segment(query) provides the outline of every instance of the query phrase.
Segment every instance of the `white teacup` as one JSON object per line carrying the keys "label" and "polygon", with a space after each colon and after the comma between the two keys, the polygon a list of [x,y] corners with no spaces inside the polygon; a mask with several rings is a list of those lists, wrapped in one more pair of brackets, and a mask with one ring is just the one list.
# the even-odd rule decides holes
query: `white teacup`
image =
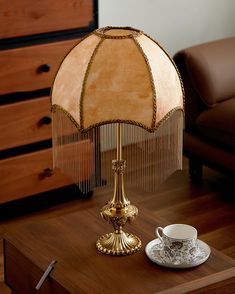
{"label": "white teacup", "polygon": [[197,230],[193,227],[189,225],[183,224],[172,224],[163,228],[158,226],[156,230],[157,237],[161,240],[163,248],[163,254],[165,258],[169,261],[173,263],[189,263],[194,261],[200,253],[197,242]]}

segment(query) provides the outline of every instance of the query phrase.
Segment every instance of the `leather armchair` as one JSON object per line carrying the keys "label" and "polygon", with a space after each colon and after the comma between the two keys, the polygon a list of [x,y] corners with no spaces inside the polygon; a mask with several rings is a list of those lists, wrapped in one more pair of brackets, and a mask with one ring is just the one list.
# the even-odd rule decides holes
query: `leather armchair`
{"label": "leather armchair", "polygon": [[182,50],[176,54],[173,58],[179,70],[183,83],[185,91],[185,120],[184,143],[184,153],[189,159],[189,166],[190,174],[193,179],[200,179],[202,174],[202,166],[205,165],[225,172],[235,177],[235,37],[221,40],[206,43]]}

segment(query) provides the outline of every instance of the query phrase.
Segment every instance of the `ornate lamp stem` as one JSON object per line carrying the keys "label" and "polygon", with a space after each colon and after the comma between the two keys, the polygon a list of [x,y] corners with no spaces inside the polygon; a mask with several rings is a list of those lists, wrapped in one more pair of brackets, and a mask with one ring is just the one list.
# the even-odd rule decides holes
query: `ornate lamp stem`
{"label": "ornate lamp stem", "polygon": [[126,222],[132,221],[138,214],[138,210],[135,206],[130,204],[130,201],[126,198],[125,194],[124,183],[124,173],[126,166],[126,161],[122,159],[122,126],[119,122],[117,125],[117,159],[112,161],[112,167],[115,173],[114,176],[114,193],[113,197],[101,210],[101,216],[108,222],[113,224],[114,232],[101,236],[98,240],[96,245],[98,250],[104,253],[112,255],[124,255],[131,254],[139,250],[141,246],[141,242],[139,238],[133,234],[125,233],[122,229]]}
{"label": "ornate lamp stem", "polygon": [[117,137],[117,159],[112,161],[112,168],[115,172],[114,177],[114,193],[113,198],[110,203],[117,209],[120,209],[129,205],[130,201],[126,198],[125,192],[124,181],[124,174],[126,166],[126,161],[122,159],[122,125],[118,122],[116,131]]}

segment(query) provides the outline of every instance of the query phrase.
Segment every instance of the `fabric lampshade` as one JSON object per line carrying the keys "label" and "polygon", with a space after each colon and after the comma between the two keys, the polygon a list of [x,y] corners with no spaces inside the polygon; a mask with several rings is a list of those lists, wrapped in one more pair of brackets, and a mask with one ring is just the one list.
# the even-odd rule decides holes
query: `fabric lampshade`
{"label": "fabric lampshade", "polygon": [[52,101],[53,105],[57,105],[72,116],[77,125],[80,130],[85,130],[101,124],[118,121],[131,123],[142,126],[149,130],[154,130],[165,117],[170,115],[175,110],[183,107],[183,97],[181,83],[176,69],[172,61],[162,48],[155,42],[140,31],[135,30],[128,28],[124,29],[118,28],[103,28],[95,31],[90,35],[82,40],[78,45],[73,48],[64,60],[55,79],[52,94]]}
{"label": "fabric lampshade", "polygon": [[[67,54],[62,63],[55,78],[52,91],[53,131],[54,156],[55,164],[72,177],[77,184],[89,181],[88,189],[97,185],[97,156],[99,160],[99,177],[107,179],[112,178],[103,167],[107,152],[115,149],[115,139],[111,139],[113,130],[112,125],[116,123],[123,123],[126,136],[124,140],[124,156],[127,156],[127,165],[133,170],[138,162],[139,175],[147,175],[143,170],[151,167],[149,173],[158,177],[160,182],[175,170],[181,167],[182,153],[183,99],[183,88],[178,72],[171,58],[159,44],[141,31],[128,27],[108,27],[95,30],[83,39]],[[130,175],[126,182],[132,182],[137,181]],[[167,165],[159,165],[159,161],[167,160]],[[130,159],[128,165],[128,156],[136,159]],[[164,174],[163,167],[167,170]],[[88,164],[83,164],[87,160]]]}

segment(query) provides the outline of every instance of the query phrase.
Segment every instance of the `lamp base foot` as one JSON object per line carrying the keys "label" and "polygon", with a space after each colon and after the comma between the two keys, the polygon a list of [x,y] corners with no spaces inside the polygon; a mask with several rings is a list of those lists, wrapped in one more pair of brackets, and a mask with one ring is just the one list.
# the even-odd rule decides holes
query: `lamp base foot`
{"label": "lamp base foot", "polygon": [[141,240],[136,236],[132,234],[128,233],[126,233],[122,231],[123,232],[117,233],[118,232],[109,233],[104,235],[99,238],[96,244],[97,249],[101,252],[110,255],[129,255],[134,253],[138,251],[141,247]]}

